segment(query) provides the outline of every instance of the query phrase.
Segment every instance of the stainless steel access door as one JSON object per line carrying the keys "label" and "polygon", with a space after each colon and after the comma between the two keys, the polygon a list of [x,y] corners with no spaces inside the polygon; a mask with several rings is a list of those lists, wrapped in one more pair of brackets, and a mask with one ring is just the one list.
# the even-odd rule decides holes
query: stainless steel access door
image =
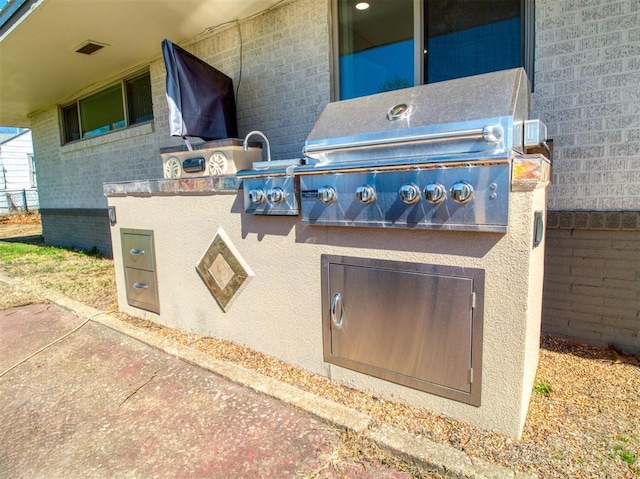
{"label": "stainless steel access door", "polygon": [[331,363],[414,388],[475,405],[480,405],[480,379],[481,367],[483,270],[323,255],[322,259],[323,289],[324,360]]}

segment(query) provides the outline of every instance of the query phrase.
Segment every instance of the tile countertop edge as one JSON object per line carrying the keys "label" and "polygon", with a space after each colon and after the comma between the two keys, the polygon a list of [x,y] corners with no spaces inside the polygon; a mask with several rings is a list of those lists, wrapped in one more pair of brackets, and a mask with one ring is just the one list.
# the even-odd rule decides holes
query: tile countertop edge
{"label": "tile countertop edge", "polygon": [[107,183],[102,184],[105,197],[142,196],[192,195],[237,194],[238,190],[242,188],[242,180],[233,175],[227,175],[225,176],[211,176],[171,179],[157,179]]}

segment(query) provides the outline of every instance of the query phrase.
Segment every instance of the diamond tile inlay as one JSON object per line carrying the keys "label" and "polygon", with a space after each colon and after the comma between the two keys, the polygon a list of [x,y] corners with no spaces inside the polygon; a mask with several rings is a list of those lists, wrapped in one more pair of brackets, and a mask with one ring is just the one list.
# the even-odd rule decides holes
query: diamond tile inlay
{"label": "diamond tile inlay", "polygon": [[222,309],[226,312],[233,301],[247,284],[253,273],[221,228],[220,228],[211,244],[196,267],[196,269],[207,287]]}
{"label": "diamond tile inlay", "polygon": [[229,283],[234,275],[234,271],[221,254],[218,254],[209,269],[209,272],[212,276],[221,290],[225,288]]}

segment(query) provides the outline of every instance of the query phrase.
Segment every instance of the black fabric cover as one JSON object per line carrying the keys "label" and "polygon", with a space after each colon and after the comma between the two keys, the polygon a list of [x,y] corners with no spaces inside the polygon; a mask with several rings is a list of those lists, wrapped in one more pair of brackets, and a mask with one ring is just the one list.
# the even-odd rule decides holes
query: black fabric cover
{"label": "black fabric cover", "polygon": [[198,137],[206,141],[229,138],[236,138],[238,134],[235,102],[232,79],[190,53],[166,39],[162,41],[162,49],[166,70],[166,95],[169,108],[169,119],[170,135],[184,137]]}

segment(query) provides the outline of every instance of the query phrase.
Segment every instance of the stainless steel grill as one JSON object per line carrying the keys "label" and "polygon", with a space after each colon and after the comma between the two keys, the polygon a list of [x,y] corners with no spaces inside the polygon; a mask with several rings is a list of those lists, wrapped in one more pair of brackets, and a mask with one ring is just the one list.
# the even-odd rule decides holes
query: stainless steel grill
{"label": "stainless steel grill", "polygon": [[515,69],[390,92],[328,104],[304,144],[303,159],[280,166],[262,163],[261,167],[239,173],[245,180],[245,212],[259,214],[301,214],[303,223],[313,225],[359,226],[442,229],[505,232],[508,225],[508,200],[512,179],[512,160],[526,154],[528,148],[545,146],[546,132],[544,125],[536,120],[528,120],[530,83],[522,69]]}

